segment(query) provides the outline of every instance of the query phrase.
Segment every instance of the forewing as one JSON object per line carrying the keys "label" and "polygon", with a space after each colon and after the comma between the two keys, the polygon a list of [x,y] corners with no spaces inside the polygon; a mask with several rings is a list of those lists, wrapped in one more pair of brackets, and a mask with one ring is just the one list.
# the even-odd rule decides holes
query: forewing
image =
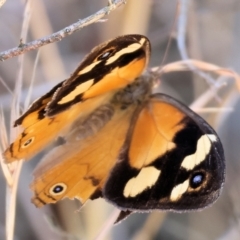
{"label": "forewing", "polygon": [[56,92],[52,100],[48,105],[47,112],[47,116],[53,116],[67,109],[71,106],[81,101],[101,95],[110,91],[116,91],[126,86],[134,81],[144,70],[148,63],[150,52],[150,45],[149,41],[145,36],[139,35],[126,35],[114,39],[100,45],[93,49],[86,57],[80,65],[68,80],[64,82],[63,86]]}
{"label": "forewing", "polygon": [[27,160],[36,154],[44,148],[48,144],[59,136],[62,136],[74,122],[77,119],[85,118],[89,114],[102,104],[109,102],[113,95],[113,93],[109,93],[90,99],[87,101],[74,106],[66,112],[62,112],[55,116],[50,118],[44,115],[45,110],[44,106],[49,98],[44,98],[39,99],[35,106],[39,106],[39,108],[29,109],[28,114],[25,114],[24,118],[20,118],[16,122],[24,127],[23,131],[19,134],[15,141],[7,148],[3,154],[3,155],[7,164],[8,163],[18,160],[23,159]]}
{"label": "forewing", "polygon": [[[38,130],[42,131],[41,125],[42,125],[48,121],[44,121],[45,117],[45,109],[47,105],[52,98],[54,93],[58,88],[62,86],[63,82],[61,82],[54,87],[47,93],[38,99],[33,102],[25,113],[14,122],[14,127],[20,126],[23,130],[18,136],[14,142],[10,144],[10,146],[4,151],[3,155],[7,164],[13,161],[23,159],[21,158],[29,157],[28,155],[29,150],[28,147],[34,140],[36,133],[38,136]],[[35,152],[39,145],[37,144],[35,148],[29,151],[31,152]]]}
{"label": "forewing", "polygon": [[71,124],[78,118],[83,118],[89,114],[102,104],[107,104],[118,90],[133,82],[142,72],[146,66],[148,62],[150,51],[150,44],[148,39],[141,35],[127,35],[122,36],[98,46],[86,57],[70,78],[59,84],[48,93],[33,103],[31,107],[15,122],[15,126],[19,125],[23,127],[23,131],[19,135],[15,141],[5,150],[4,155],[7,164],[20,159],[28,159],[40,151],[48,144],[66,131]]}

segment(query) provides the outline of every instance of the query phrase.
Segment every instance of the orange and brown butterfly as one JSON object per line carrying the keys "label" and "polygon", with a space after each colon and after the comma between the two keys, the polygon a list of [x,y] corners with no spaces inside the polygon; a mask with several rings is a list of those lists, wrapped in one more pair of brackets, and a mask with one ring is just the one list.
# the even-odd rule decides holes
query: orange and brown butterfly
{"label": "orange and brown butterfly", "polygon": [[5,158],[7,163],[24,158],[28,159],[48,145],[52,141],[60,136],[64,139],[63,143],[50,151],[35,169],[33,182],[30,186],[34,193],[33,202],[38,208],[49,203],[54,203],[66,197],[71,199],[78,198],[82,204],[91,199],[102,197],[127,213],[134,211],[148,211],[153,209],[172,210],[179,212],[203,208],[211,204],[218,198],[224,181],[225,171],[225,165],[223,149],[219,138],[214,130],[199,116],[181,103],[169,96],[162,94],[152,94],[152,89],[155,82],[154,74],[149,73],[141,76],[148,63],[150,54],[150,41],[143,35],[125,35],[106,42],[94,48],[70,77],[55,87],[48,93],[33,103],[27,111],[15,122],[15,126],[22,125],[23,131],[4,153]]}

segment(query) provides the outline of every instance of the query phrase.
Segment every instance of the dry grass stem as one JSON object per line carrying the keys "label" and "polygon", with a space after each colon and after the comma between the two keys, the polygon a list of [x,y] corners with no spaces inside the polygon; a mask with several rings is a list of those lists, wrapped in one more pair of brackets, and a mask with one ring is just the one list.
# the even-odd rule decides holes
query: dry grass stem
{"label": "dry grass stem", "polygon": [[134,236],[132,239],[133,240],[142,240],[151,239],[155,239],[161,225],[162,225],[167,214],[166,212],[162,212],[152,211],[148,216],[144,224]]}
{"label": "dry grass stem", "polygon": [[12,96],[13,94],[13,92],[12,91],[4,80],[0,77],[0,81],[1,83]]}
{"label": "dry grass stem", "polygon": [[7,0],[0,0],[0,8],[3,6],[6,1]]}
{"label": "dry grass stem", "polygon": [[34,62],[33,71],[30,83],[24,104],[24,110],[26,110],[30,104],[30,102],[32,94],[34,83],[36,72],[37,65],[39,60],[40,52],[40,48],[37,52],[37,54]]}
{"label": "dry grass stem", "polygon": [[[209,89],[199,96],[189,107],[194,111],[203,107],[204,106],[215,97],[215,93],[217,93],[211,88],[209,88]],[[226,85],[226,79],[224,78],[220,78],[214,85],[216,91],[220,89]]]}
{"label": "dry grass stem", "polygon": [[14,230],[15,224],[16,204],[16,198],[18,183],[19,178],[21,170],[22,165],[22,161],[18,161],[20,162],[14,163],[15,172],[12,175],[13,179],[13,183],[12,186],[7,186],[6,197],[6,239],[9,240],[15,239],[14,238]]}
{"label": "dry grass stem", "polygon": [[96,240],[101,240],[105,239],[105,237],[111,229],[113,227],[114,223],[116,220],[121,211],[122,210],[116,209],[115,209],[106,221],[101,228],[100,232],[97,234],[96,238],[93,239]]}
{"label": "dry grass stem", "polygon": [[226,108],[228,107],[224,108],[225,107],[217,108],[211,107],[205,108],[201,108],[191,107],[191,109],[198,113],[214,113],[225,112],[229,112],[229,113],[234,111],[234,109],[232,108]]}
{"label": "dry grass stem", "polygon": [[[191,0],[179,0],[179,14],[177,32],[177,43],[180,54],[182,59],[184,60],[188,60],[189,58],[187,50],[186,41],[187,32],[188,16],[188,12],[190,8]],[[211,86],[214,82],[214,80],[212,77],[205,73],[201,71],[193,65],[191,64],[189,64],[189,68],[201,77],[205,79],[207,83]],[[214,96],[217,97],[217,96],[218,95]]]}
{"label": "dry grass stem", "polygon": [[[191,70],[191,67],[189,70],[189,67],[190,65],[203,71],[211,72],[217,74],[221,76],[233,77],[235,80],[238,88],[240,92],[240,77],[238,73],[230,69],[221,67],[213,64],[198,60],[192,59],[187,59],[189,60],[184,60],[171,63],[167,64],[161,68],[160,73],[163,74],[176,71],[182,71]],[[215,84],[215,81],[211,84],[215,87],[219,87]],[[152,68],[152,71],[154,71],[158,68]]]}
{"label": "dry grass stem", "polygon": [[[8,165],[9,173],[5,174],[7,182],[6,191],[6,240],[12,240],[14,237],[15,216],[16,212],[16,198],[18,183],[22,165],[22,160]],[[19,102],[21,92],[22,84],[23,62],[23,55],[19,59],[19,69],[15,87],[12,104],[11,112],[11,116],[10,120],[11,122],[19,116],[20,104],[20,100]],[[25,40],[27,35],[30,17],[30,5],[31,1],[28,0],[25,5],[24,17],[21,34],[23,41]],[[17,130],[10,129],[10,142],[16,137]],[[1,128],[6,130],[2,124]],[[6,167],[5,170],[6,172]]]}
{"label": "dry grass stem", "polygon": [[[5,122],[3,111],[1,107],[0,120],[0,127],[1,131],[0,140],[0,151],[3,152],[3,150],[7,148],[8,144],[7,129],[6,131]],[[1,153],[0,158],[0,162],[3,173],[6,181],[7,185],[12,186],[13,182],[12,175],[10,171],[9,166],[4,163],[4,160]]]}

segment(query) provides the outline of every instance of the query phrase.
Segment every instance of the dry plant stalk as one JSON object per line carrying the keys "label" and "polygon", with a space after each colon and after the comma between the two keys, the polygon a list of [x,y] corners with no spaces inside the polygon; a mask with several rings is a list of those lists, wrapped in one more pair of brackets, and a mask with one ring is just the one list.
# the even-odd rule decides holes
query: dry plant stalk
{"label": "dry plant stalk", "polygon": [[[22,161],[21,161],[6,165],[1,155],[1,164],[5,178],[7,183],[6,190],[6,240],[12,240],[14,237],[15,217],[16,211],[16,198],[18,183],[22,165]],[[20,98],[22,83],[23,55],[19,59],[19,69],[12,102],[11,111],[11,115],[10,122],[12,122],[19,116],[20,108]],[[25,40],[27,36],[28,28],[30,19],[31,3],[32,1],[28,0],[25,5],[24,15],[21,33],[21,39]],[[2,133],[4,131],[4,138],[1,139],[1,143],[2,147],[1,151],[5,149],[9,142],[7,138],[7,132],[6,128],[4,124],[4,119],[2,114],[1,125],[0,125]],[[16,137],[18,129],[16,130],[10,129],[10,142]]]}
{"label": "dry plant stalk", "polygon": [[[187,59],[189,60],[184,60],[171,63],[167,64],[161,68],[158,72],[161,74],[177,71],[185,71],[195,69],[206,72],[210,72],[220,75],[218,76],[223,76],[232,77],[235,79],[237,87],[239,90],[240,92],[240,77],[237,72],[234,71],[230,69],[221,67],[210,63],[198,60],[192,59]],[[151,69],[153,70],[157,69],[155,68]],[[214,82],[213,82],[214,84],[216,83]]]}
{"label": "dry plant stalk", "polygon": [[[6,239],[8,240],[12,240],[14,236],[15,215],[16,203],[16,194],[18,185],[18,181],[20,174],[22,163],[22,161],[21,161],[6,165],[2,156],[1,154],[0,161],[1,165],[5,179],[6,179],[6,212]],[[0,125],[1,133],[1,153],[8,146],[9,142],[7,136],[7,130],[5,126],[5,123],[3,115],[3,110],[1,113]],[[14,96],[15,101],[12,101],[16,103],[16,107],[12,107],[11,112],[11,122],[19,116],[19,102],[18,93],[20,92],[15,91]],[[11,130],[10,135],[14,137],[14,134],[16,137],[16,131]]]}
{"label": "dry plant stalk", "polygon": [[0,8],[3,6],[6,1],[7,0],[0,0]]}
{"label": "dry plant stalk", "polygon": [[94,14],[88,17],[81,20],[81,19],[75,23],[72,24],[57,32],[39,39],[33,41],[28,43],[24,43],[24,41],[20,43],[18,47],[13,48],[0,53],[0,62],[27,52],[31,50],[34,50],[48,44],[61,41],[65,37],[69,36],[75,32],[81,30],[82,28],[99,21],[101,22],[100,19],[109,14],[114,10],[124,4],[127,2],[125,0],[111,0],[113,1],[108,1],[109,5],[105,7]]}

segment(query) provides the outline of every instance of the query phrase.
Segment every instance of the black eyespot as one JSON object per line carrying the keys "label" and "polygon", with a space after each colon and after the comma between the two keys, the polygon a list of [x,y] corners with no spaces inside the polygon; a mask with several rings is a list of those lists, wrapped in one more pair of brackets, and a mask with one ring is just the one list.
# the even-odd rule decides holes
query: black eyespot
{"label": "black eyespot", "polygon": [[54,186],[52,186],[50,190],[49,189],[50,194],[55,195],[59,195],[65,192],[67,188],[67,185],[63,183],[59,183],[55,184]]}
{"label": "black eyespot", "polygon": [[27,147],[33,142],[34,138],[35,137],[32,137],[26,141],[22,144],[22,148],[26,148]]}
{"label": "black eyespot", "polygon": [[112,55],[114,51],[113,49],[111,50],[109,50],[100,55],[97,59],[98,60],[103,60],[109,58],[111,55],[112,57]]}
{"label": "black eyespot", "polygon": [[58,186],[54,187],[53,191],[54,193],[58,193],[62,192],[64,188],[62,187],[64,186],[56,185]]}
{"label": "black eyespot", "polygon": [[196,172],[198,173],[194,173],[190,180],[190,184],[191,188],[193,188],[194,189],[199,187],[204,182],[205,178],[205,174],[201,172]]}

